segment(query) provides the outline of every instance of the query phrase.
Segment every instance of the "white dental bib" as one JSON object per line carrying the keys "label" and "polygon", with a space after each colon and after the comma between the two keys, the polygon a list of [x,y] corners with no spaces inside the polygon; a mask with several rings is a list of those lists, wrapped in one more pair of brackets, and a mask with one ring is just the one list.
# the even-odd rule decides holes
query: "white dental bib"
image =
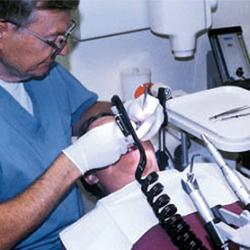
{"label": "white dental bib", "polygon": [[[159,223],[141,190],[140,186],[136,181],[126,186],[122,189],[100,200],[95,208],[76,222],[65,229],[60,233],[60,237],[67,250],[96,250],[100,249],[119,250],[129,250],[150,228]],[[215,164],[202,163],[194,164],[194,172],[201,190],[211,208],[217,204],[224,205],[233,203],[238,200],[229,188],[222,175],[219,168]],[[160,181],[165,187],[165,193],[169,195],[171,199],[170,203],[175,204],[179,213],[183,216],[190,214],[196,211],[191,200],[182,188],[181,183],[182,178],[186,179],[187,169],[181,173],[176,170],[167,170],[160,173]],[[249,179],[241,176],[246,183],[250,184]]]}

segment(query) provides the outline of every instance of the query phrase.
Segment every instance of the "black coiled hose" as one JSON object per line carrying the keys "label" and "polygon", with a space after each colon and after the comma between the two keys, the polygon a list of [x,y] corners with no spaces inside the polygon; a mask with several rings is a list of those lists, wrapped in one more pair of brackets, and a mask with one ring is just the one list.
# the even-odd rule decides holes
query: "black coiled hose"
{"label": "black coiled hose", "polygon": [[156,216],[159,220],[162,227],[167,233],[173,242],[179,249],[184,250],[190,250],[207,249],[202,243],[190,229],[190,226],[185,222],[180,214],[177,214],[177,209],[175,205],[170,203],[170,197],[166,194],[162,192],[164,188],[162,184],[158,182],[159,175],[155,172],[150,173],[145,179],[140,179],[141,187],[143,193],[144,193]]}
{"label": "black coiled hose", "polygon": [[116,107],[117,111],[116,117],[118,125],[119,125],[126,136],[131,135],[134,141],[134,144],[138,149],[140,153],[140,158],[138,166],[136,170],[135,176],[137,181],[141,184],[141,189],[144,194],[147,198],[148,202],[152,208],[156,216],[159,220],[160,224],[169,236],[174,244],[181,250],[205,250],[207,249],[197,237],[190,229],[190,227],[183,219],[181,215],[177,214],[177,209],[175,205],[170,203],[170,197],[166,194],[163,193],[164,187],[161,183],[158,182],[159,177],[157,173],[153,172],[146,177],[142,177],[142,175],[146,165],[146,157],[144,149],[141,144],[135,132],[125,109],[119,97],[116,95],[111,98],[112,105]]}

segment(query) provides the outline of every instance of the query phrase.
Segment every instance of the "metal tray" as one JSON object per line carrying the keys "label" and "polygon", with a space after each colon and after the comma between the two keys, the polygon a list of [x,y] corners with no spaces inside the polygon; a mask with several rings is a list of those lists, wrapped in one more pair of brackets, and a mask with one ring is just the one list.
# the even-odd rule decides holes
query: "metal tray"
{"label": "metal tray", "polygon": [[[250,105],[250,91],[234,86],[224,86],[216,88],[202,91],[169,100],[166,105],[169,118],[169,123],[174,125],[198,138],[203,134],[207,135],[214,144],[221,150],[229,152],[240,152],[250,150],[250,114],[242,117],[225,120],[218,119],[216,120],[210,120],[209,117],[227,110],[246,105]],[[250,113],[250,109],[245,110],[239,113]]]}

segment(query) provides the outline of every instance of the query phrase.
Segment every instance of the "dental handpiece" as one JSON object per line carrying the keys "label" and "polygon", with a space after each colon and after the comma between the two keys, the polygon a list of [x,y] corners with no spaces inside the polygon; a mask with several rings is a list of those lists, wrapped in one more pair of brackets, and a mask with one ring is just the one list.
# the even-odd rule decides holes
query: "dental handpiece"
{"label": "dental handpiece", "polygon": [[202,194],[200,190],[196,179],[193,174],[188,174],[187,181],[182,180],[182,186],[185,192],[188,194],[197,210],[200,215],[205,223],[205,228],[212,241],[217,248],[224,249],[228,249],[228,243],[221,234],[216,226],[215,218],[206,200]]}
{"label": "dental handpiece", "polygon": [[247,210],[250,211],[250,193],[246,186],[245,185],[241,180],[235,171],[228,166],[225,162],[221,154],[220,153],[208,138],[204,135],[201,136],[201,137],[207,148],[217,164],[220,168],[224,177],[225,177],[226,181],[240,201],[241,202],[242,202]]}

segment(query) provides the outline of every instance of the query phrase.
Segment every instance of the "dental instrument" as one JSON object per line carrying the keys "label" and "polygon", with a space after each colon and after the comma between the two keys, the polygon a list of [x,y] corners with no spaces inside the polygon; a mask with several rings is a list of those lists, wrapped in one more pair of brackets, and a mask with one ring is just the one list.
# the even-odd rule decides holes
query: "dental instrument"
{"label": "dental instrument", "polygon": [[226,120],[228,120],[236,118],[244,117],[250,115],[250,112],[246,113],[244,113],[236,115],[234,115],[226,117],[221,118],[221,121]]}
{"label": "dental instrument", "polygon": [[[236,108],[230,109],[221,113],[216,114],[210,117],[209,116],[209,120],[211,120],[223,117],[223,116],[235,114],[239,112],[250,108],[250,106],[246,105],[242,106]],[[223,118],[226,119],[226,118],[227,117]]]}
{"label": "dental instrument", "polygon": [[216,225],[217,221],[205,198],[201,192],[197,181],[193,171],[194,156],[195,157],[199,155],[193,155],[190,166],[190,170],[187,174],[187,178],[186,180],[182,179],[181,183],[184,190],[188,195],[192,201],[198,212],[201,217],[205,223],[205,228],[213,243],[217,250],[218,249],[229,249],[228,247],[228,243],[227,241],[219,231]]}
{"label": "dental instrument", "polygon": [[220,153],[212,143],[205,135],[201,135],[201,138],[206,146],[211,155],[214,159],[217,164],[220,168],[224,177],[231,188],[237,197],[239,198],[240,202],[244,204],[246,210],[250,211],[250,193],[246,186],[245,185],[241,180],[235,171],[228,166],[225,162],[221,154]]}
{"label": "dental instrument", "polygon": [[143,100],[142,109],[143,111],[146,104],[147,97],[149,90],[149,89],[148,85],[144,84],[143,86],[144,90],[144,95]]}

